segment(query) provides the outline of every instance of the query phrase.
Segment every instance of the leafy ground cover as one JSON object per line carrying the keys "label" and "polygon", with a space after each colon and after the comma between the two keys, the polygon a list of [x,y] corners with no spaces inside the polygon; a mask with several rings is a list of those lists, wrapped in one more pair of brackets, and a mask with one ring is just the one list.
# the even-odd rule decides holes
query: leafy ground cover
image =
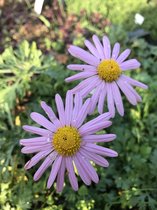
{"label": "leafy ground cover", "polygon": [[[38,209],[49,210],[76,210],[103,210],[126,210],[130,209],[137,210],[153,210],[157,209],[157,178],[156,174],[157,168],[156,164],[157,160],[157,100],[156,94],[157,86],[157,48],[156,44],[157,36],[156,28],[155,12],[156,6],[155,1],[147,2],[143,0],[136,2],[128,0],[123,4],[124,1],[106,1],[100,0],[95,3],[88,0],[86,4],[80,3],[78,0],[73,2],[69,0],[62,4],[61,1],[45,2],[42,15],[38,17],[33,12],[33,1],[11,1],[0,1],[1,12],[0,33],[1,44],[0,65],[0,185],[0,209],[5,210],[34,210]],[[97,185],[93,184],[89,187],[84,186],[79,180],[79,191],[74,193],[71,188],[67,180],[63,192],[59,194],[56,193],[55,186],[48,190],[46,188],[46,182],[49,172],[37,183],[32,182],[32,177],[37,167],[26,172],[23,167],[28,158],[20,153],[19,139],[26,137],[26,133],[22,131],[21,126],[25,124],[33,124],[28,115],[34,110],[41,112],[40,101],[44,100],[54,108],[54,97],[56,92],[60,93],[63,98],[67,90],[73,87],[76,83],[70,84],[66,84],[63,79],[72,74],[67,70],[66,65],[74,61],[67,53],[68,46],[72,43],[82,46],[84,38],[90,38],[93,33],[100,35],[108,34],[112,43],[118,40],[121,44],[123,49],[128,47],[132,49],[131,57],[136,57],[142,64],[140,69],[129,73],[132,77],[141,81],[149,85],[148,91],[138,90],[142,96],[144,102],[133,108],[124,98],[125,112],[125,116],[122,118],[117,115],[113,122],[113,126],[106,131],[112,132],[117,134],[117,139],[111,143],[106,144],[115,150],[119,153],[119,157],[115,159],[110,160],[110,167],[106,169],[100,167],[96,167],[101,181]],[[134,14],[145,10],[145,20],[144,25],[139,26],[134,23]],[[150,33],[147,34],[143,33],[139,35],[135,30],[142,29]],[[93,113],[96,117],[97,112]],[[152,23],[154,27],[150,27]]]}

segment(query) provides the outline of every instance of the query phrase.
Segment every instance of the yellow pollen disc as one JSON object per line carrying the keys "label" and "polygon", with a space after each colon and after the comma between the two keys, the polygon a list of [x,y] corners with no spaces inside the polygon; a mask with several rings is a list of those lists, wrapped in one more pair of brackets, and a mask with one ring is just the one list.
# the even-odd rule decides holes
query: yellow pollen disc
{"label": "yellow pollen disc", "polygon": [[74,155],[77,152],[80,147],[81,142],[81,138],[79,133],[77,129],[73,127],[67,126],[63,127],[62,127],[57,130],[53,137],[53,144],[54,148],[60,155],[65,156],[70,156]]}
{"label": "yellow pollen disc", "polygon": [[121,71],[120,67],[116,61],[112,59],[107,59],[109,60],[104,60],[98,65],[97,69],[99,77],[107,82],[111,82],[117,80],[119,76],[120,76],[122,71]]}

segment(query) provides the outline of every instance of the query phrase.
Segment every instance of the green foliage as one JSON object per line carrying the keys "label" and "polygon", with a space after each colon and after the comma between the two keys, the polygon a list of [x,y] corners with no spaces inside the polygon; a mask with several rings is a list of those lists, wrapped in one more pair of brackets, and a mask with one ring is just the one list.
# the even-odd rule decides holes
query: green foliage
{"label": "green foliage", "polygon": [[37,73],[38,69],[41,65],[41,51],[37,49],[35,41],[30,47],[28,42],[24,41],[15,52],[12,47],[7,48],[1,55],[0,58],[0,72],[1,80],[0,87],[1,91],[0,98],[0,104],[7,103],[10,109],[13,108],[17,93],[22,98],[25,94],[25,90],[29,89],[29,85],[28,85],[31,80],[32,76],[36,73]]}
{"label": "green foliage", "polygon": [[[1,184],[0,205],[2,209],[16,209],[20,210],[31,209],[42,209],[46,210],[50,209],[63,210],[61,209],[81,210],[92,209],[97,210],[102,209],[106,210],[125,209],[131,209],[135,208],[144,210],[151,209],[153,210],[157,208],[157,201],[156,185],[157,181],[156,174],[157,148],[156,144],[157,128],[157,113],[156,109],[157,103],[156,93],[157,85],[156,80],[157,78],[155,68],[156,62],[157,47],[149,45],[142,39],[130,41],[129,45],[132,45],[133,50],[132,55],[138,58],[143,64],[139,72],[135,71],[130,73],[132,77],[149,84],[149,91],[138,90],[143,98],[143,103],[133,108],[124,98],[125,106],[125,117],[121,119],[118,115],[113,121],[113,126],[108,132],[117,133],[117,140],[106,145],[118,151],[119,157],[115,159],[110,159],[110,167],[106,169],[99,167],[95,167],[100,177],[100,181],[97,185],[93,184],[91,187],[84,186],[82,182],[79,183],[80,187],[78,192],[74,193],[71,188],[66,176],[66,184],[62,194],[56,194],[54,186],[51,190],[46,190],[46,182],[49,172],[37,183],[33,183],[32,176],[38,166],[28,172],[24,171],[23,166],[28,159],[20,153],[18,142],[18,138],[24,138],[26,134],[21,129],[20,124],[27,124],[31,124],[28,113],[35,110],[41,112],[39,105],[40,100],[44,100],[54,107],[54,96],[56,92],[60,92],[63,97],[69,87],[63,84],[63,80],[67,71],[53,60],[44,56],[36,49],[41,60],[37,62],[33,68],[33,61],[29,63],[34,70],[32,74],[38,73],[34,78],[26,80],[27,85],[23,86],[23,92],[26,93],[28,85],[31,92],[31,96],[27,98],[24,111],[18,113],[20,123],[14,122],[14,128],[10,128],[2,129],[0,145],[3,150],[1,151],[0,164],[2,172],[0,176]],[[21,49],[21,45],[19,48],[12,52],[12,57]],[[57,72],[60,68],[62,75]],[[12,103],[15,110],[16,104]],[[47,64],[46,70],[43,66]],[[21,102],[25,99],[21,97]],[[21,61],[26,59],[17,59]],[[27,74],[29,79],[29,70]],[[18,117],[14,114],[14,118]],[[23,69],[24,73],[27,70]],[[16,96],[19,96],[17,91]],[[11,60],[17,60],[14,58]],[[8,66],[9,69],[13,69]]]}
{"label": "green foliage", "polygon": [[[78,19],[81,23],[82,27],[86,30],[86,37],[83,37],[81,33],[72,34],[66,31],[68,37],[73,36],[72,42],[78,45],[82,45],[84,39],[93,33],[103,36],[104,32],[108,33],[112,43],[119,41],[123,49],[128,48],[132,49],[131,57],[137,58],[142,64],[140,69],[125,73],[132,77],[147,84],[150,88],[146,90],[137,89],[144,101],[136,107],[131,106],[124,96],[125,116],[122,118],[117,115],[111,128],[107,129],[107,132],[116,134],[117,138],[114,142],[102,144],[107,147],[112,148],[118,152],[119,156],[116,158],[109,159],[110,164],[109,168],[94,166],[99,175],[100,181],[97,185],[93,184],[87,188],[79,178],[79,190],[75,193],[71,188],[66,174],[65,183],[65,187],[62,193],[57,194],[55,185],[49,190],[46,189],[46,182],[50,171],[48,170],[38,183],[33,182],[33,175],[39,166],[39,164],[29,171],[24,171],[23,165],[32,157],[21,154],[19,143],[19,139],[30,136],[20,128],[25,124],[33,124],[29,117],[30,112],[35,111],[42,113],[40,106],[40,101],[45,100],[55,111],[54,100],[55,93],[59,93],[65,98],[66,91],[77,83],[69,84],[64,83],[64,78],[71,74],[64,65],[57,62],[51,54],[56,56],[58,51],[65,56],[64,52],[65,42],[61,32],[54,28],[60,38],[53,42],[45,36],[41,43],[45,42],[46,48],[53,48],[54,51],[45,55],[38,47],[39,43],[24,41],[15,48],[11,44],[0,55],[0,164],[0,209],[5,210],[34,210],[38,209],[45,210],[136,210],[153,210],[157,209],[157,143],[157,99],[156,95],[157,85],[156,65],[157,67],[157,46],[148,44],[144,39],[129,38],[126,30],[130,31],[135,29],[133,21],[134,14],[147,7],[144,0],[134,2],[129,0],[125,1],[105,1],[101,0],[97,1],[89,1],[82,2],[67,0],[67,8],[69,12],[78,12],[83,6],[87,11],[87,15]],[[105,18],[109,17],[113,25],[101,28],[101,24],[89,24],[92,18],[90,15],[93,11],[98,11],[104,14]],[[51,21],[43,16],[40,16],[40,20],[49,28],[52,28]],[[145,24],[151,15],[153,16],[152,24],[155,20],[154,16],[149,11]],[[145,29],[149,28],[151,34],[153,30],[149,25]],[[65,64],[70,62],[66,59]],[[58,61],[63,59],[65,57],[61,57]],[[133,19],[126,19],[131,16]],[[97,112],[93,114],[97,117]]]}
{"label": "green foliage", "polygon": [[[157,33],[156,13],[157,4],[154,2],[147,4],[143,2],[137,1],[137,3],[141,3],[134,11],[134,9],[132,10],[120,20],[120,22],[123,26],[125,30],[130,31],[131,31],[139,29],[143,29],[148,33],[149,33],[152,39],[156,41]],[[137,24],[135,24],[135,15],[136,13],[140,13],[144,18],[144,21],[142,25],[140,26]]]}
{"label": "green foliage", "polygon": [[87,0],[83,3],[85,4],[80,4],[80,1],[74,0],[75,1],[70,0],[66,0],[67,5],[68,7],[67,9],[69,13],[79,13],[80,11],[80,10],[84,9],[86,10],[88,15],[90,15],[93,11],[103,13],[101,14],[108,15],[108,16],[110,20],[114,21],[114,23],[120,23],[124,17],[129,15],[132,11],[136,11],[140,9],[138,8],[142,8],[146,6],[147,5],[147,1],[145,0],[140,0],[133,3],[131,0],[125,0],[127,1],[119,0],[99,0],[95,1],[91,0]]}
{"label": "green foliage", "polygon": [[[95,1],[91,0],[87,0],[83,3],[85,4],[80,4],[80,1],[76,0],[72,1],[73,0],[67,0],[67,9],[69,13],[75,13],[79,14],[81,10],[85,9],[86,11],[86,20],[90,19],[91,17],[91,13],[94,11],[102,14],[104,18],[108,18],[114,26],[115,25],[119,25],[126,31],[131,31],[141,28],[139,29],[144,29],[145,31],[150,33],[151,37],[156,41],[157,33],[156,10],[157,6],[156,1],[138,0],[140,1],[124,0],[99,0]],[[144,22],[140,27],[139,25],[135,23],[135,17],[136,13],[140,13],[145,18]],[[93,27],[95,27],[94,24]]]}
{"label": "green foliage", "polygon": [[[4,115],[4,119],[7,112],[9,122],[12,127],[13,123],[11,117],[11,112],[14,108],[16,104],[23,100],[26,95],[32,93],[28,91],[35,91],[40,93],[40,95],[44,95],[49,93],[49,89],[50,87],[49,83],[51,83],[54,78],[58,80],[58,84],[64,80],[64,74],[60,73],[63,69],[63,67],[58,65],[51,56],[46,56],[42,55],[42,53],[37,47],[36,43],[29,44],[27,41],[23,41],[15,51],[12,47],[4,49],[6,50],[0,55],[0,105],[1,115]],[[38,88],[44,83],[45,79],[48,80],[48,83],[38,90]]]}

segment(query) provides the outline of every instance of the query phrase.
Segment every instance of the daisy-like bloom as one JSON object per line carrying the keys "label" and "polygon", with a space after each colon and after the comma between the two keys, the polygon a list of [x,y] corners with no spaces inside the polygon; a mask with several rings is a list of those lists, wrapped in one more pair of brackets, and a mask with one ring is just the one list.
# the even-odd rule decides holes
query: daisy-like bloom
{"label": "daisy-like bloom", "polygon": [[25,164],[25,169],[29,169],[36,165],[40,160],[45,159],[34,175],[34,179],[35,181],[39,180],[47,168],[51,166],[51,171],[47,183],[47,188],[50,188],[56,179],[57,192],[61,192],[63,188],[65,172],[67,171],[67,174],[72,187],[76,192],[78,189],[78,182],[76,176],[76,168],[79,175],[86,185],[90,185],[91,181],[98,183],[99,179],[97,174],[91,162],[91,161],[103,167],[108,167],[109,163],[103,156],[107,157],[115,157],[119,154],[112,150],[98,145],[95,143],[102,142],[108,142],[114,140],[117,136],[114,134],[101,134],[97,135],[96,132],[111,125],[110,117],[110,113],[105,113],[90,121],[83,124],[84,121],[90,108],[90,99],[88,99],[82,104],[82,97],[78,94],[76,94],[74,101],[72,93],[68,91],[66,96],[65,107],[61,98],[57,93],[55,100],[59,117],[56,116],[53,111],[45,102],[41,102],[41,106],[48,116],[49,120],[42,115],[35,112],[31,113],[31,118],[43,128],[25,125],[23,129],[31,133],[39,135],[40,136],[27,139],[20,140],[20,144],[24,146],[21,152],[26,154],[33,153],[37,153]]}
{"label": "daisy-like bloom", "polygon": [[131,78],[123,74],[127,70],[139,68],[140,64],[136,59],[132,59],[126,60],[129,55],[131,51],[127,49],[120,54],[120,44],[116,42],[111,52],[111,47],[110,42],[107,36],[103,36],[102,44],[99,39],[96,35],[93,35],[94,46],[90,41],[86,40],[85,43],[86,46],[90,52],[88,52],[76,46],[70,46],[69,53],[73,56],[83,61],[88,64],[77,64],[67,65],[70,70],[82,71],[81,72],[66,79],[66,82],[70,82],[75,80],[84,79],[86,80],[80,82],[75,88],[71,89],[74,94],[80,92],[81,96],[85,97],[92,92],[92,96],[91,101],[92,105],[90,111],[91,114],[98,103],[98,111],[101,115],[103,112],[104,104],[106,99],[108,109],[113,118],[115,115],[115,107],[121,116],[125,115],[124,114],[124,109],[121,95],[120,90],[124,93],[128,100],[132,105],[135,105],[142,100],[139,94],[134,90],[133,85],[144,89],[148,89],[146,85]]}

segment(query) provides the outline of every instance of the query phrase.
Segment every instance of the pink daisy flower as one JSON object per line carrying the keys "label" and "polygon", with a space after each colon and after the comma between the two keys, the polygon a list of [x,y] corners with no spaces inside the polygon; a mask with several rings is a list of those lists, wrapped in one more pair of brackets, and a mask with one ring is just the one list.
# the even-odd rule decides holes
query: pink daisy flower
{"label": "pink daisy flower", "polygon": [[81,72],[66,79],[66,82],[70,82],[75,80],[86,79],[81,82],[71,91],[75,94],[79,91],[82,97],[86,97],[92,91],[91,104],[90,114],[93,112],[98,103],[98,111],[101,115],[103,112],[105,100],[107,101],[107,107],[113,118],[115,115],[115,107],[120,115],[123,116],[124,114],[124,109],[121,94],[122,91],[132,105],[135,105],[142,100],[140,95],[134,90],[133,85],[144,89],[148,89],[146,85],[131,78],[123,74],[125,71],[138,68],[140,67],[140,63],[136,59],[132,59],[126,60],[129,55],[131,51],[127,49],[120,54],[120,44],[116,42],[111,52],[111,47],[110,42],[107,36],[103,36],[103,43],[100,42],[99,38],[95,35],[93,35],[94,46],[90,41],[86,40],[85,43],[86,46],[90,52],[88,52],[76,46],[70,46],[69,53],[73,56],[83,61],[88,64],[77,64],[67,65],[70,70],[82,71]]}
{"label": "pink daisy flower", "polygon": [[77,172],[86,185],[90,185],[92,181],[98,184],[99,178],[91,162],[92,161],[96,164],[107,168],[109,165],[108,161],[101,156],[115,157],[118,155],[115,151],[98,145],[95,143],[104,142],[108,142],[114,140],[117,136],[114,134],[101,134],[97,135],[96,132],[108,127],[112,124],[110,120],[110,113],[105,113],[84,124],[83,123],[90,109],[90,99],[87,99],[83,105],[82,101],[82,97],[78,94],[75,96],[73,104],[73,95],[69,90],[66,96],[65,105],[65,109],[62,99],[57,93],[55,99],[59,117],[56,116],[53,111],[45,102],[41,102],[41,106],[48,116],[49,120],[42,115],[35,112],[31,113],[31,118],[43,128],[25,125],[23,129],[31,133],[39,135],[40,136],[27,139],[20,140],[20,144],[24,146],[22,149],[23,154],[37,153],[25,164],[25,169],[29,169],[36,165],[40,160],[45,159],[34,175],[34,179],[35,181],[39,180],[47,168],[51,166],[51,171],[47,183],[47,188],[50,188],[56,179],[57,192],[61,192],[63,188],[64,182],[65,170],[67,174],[72,187],[75,191],[78,190],[78,183],[75,172],[76,167]]}

